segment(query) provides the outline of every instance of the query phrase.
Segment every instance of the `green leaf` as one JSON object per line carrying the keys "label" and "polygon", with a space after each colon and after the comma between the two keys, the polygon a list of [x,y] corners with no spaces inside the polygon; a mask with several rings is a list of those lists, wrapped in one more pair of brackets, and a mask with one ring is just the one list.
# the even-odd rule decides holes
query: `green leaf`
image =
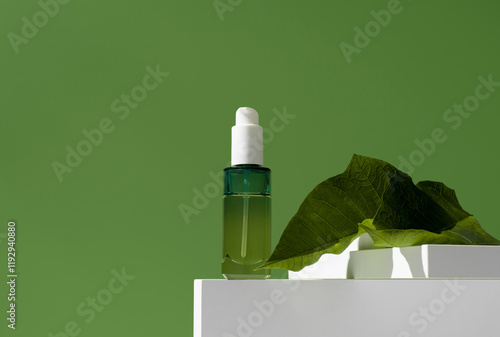
{"label": "green leaf", "polygon": [[447,209],[454,214],[459,218],[464,218],[470,215],[469,213],[464,210],[459,203],[456,195],[454,190],[449,188],[444,184],[439,182],[427,181],[420,181],[416,186],[423,191],[428,195],[436,202],[444,208]]}
{"label": "green leaf", "polygon": [[261,268],[278,268],[297,271],[308,265],[315,263],[325,253],[339,254],[347,248],[351,242],[366,231],[378,247],[406,246],[435,243],[446,244],[500,244],[500,242],[485,232],[474,218],[461,207],[453,190],[438,182],[424,181],[414,185],[410,177],[384,161],[358,155],[354,155],[345,172],[324,181],[314,188],[305,199],[283,233],[278,244],[270,258]]}
{"label": "green leaf", "polygon": [[[426,182],[420,185],[423,189],[414,185],[411,178],[407,175],[396,174],[390,181],[379,210],[375,216],[373,223],[377,229],[421,229],[436,233],[439,233],[444,230],[453,228],[457,222],[470,215],[462,209],[456,200],[455,192],[441,183],[431,182]],[[437,189],[441,193],[435,192]],[[447,198],[451,198],[449,202]]]}
{"label": "green leaf", "polygon": [[390,177],[397,173],[397,169],[382,161],[366,157],[354,155],[348,167],[344,173],[328,179],[317,186],[309,194],[299,208],[295,216],[291,219],[271,257],[262,268],[279,268],[297,271],[317,261],[323,253],[328,253],[340,254],[356,238],[365,231],[357,225],[364,220],[373,217],[379,208]]}

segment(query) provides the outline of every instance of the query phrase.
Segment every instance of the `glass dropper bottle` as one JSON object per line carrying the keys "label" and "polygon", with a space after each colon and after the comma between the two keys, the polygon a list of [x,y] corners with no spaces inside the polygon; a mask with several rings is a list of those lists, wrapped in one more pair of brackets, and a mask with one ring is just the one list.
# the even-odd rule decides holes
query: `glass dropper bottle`
{"label": "glass dropper bottle", "polygon": [[222,273],[226,279],[267,279],[270,275],[270,270],[266,269],[255,271],[255,269],[265,263],[270,256],[271,246],[271,210],[270,187],[270,169],[263,166],[262,128],[259,124],[259,117],[256,110],[244,106],[236,111],[236,125],[232,127],[231,166],[224,169],[223,225],[223,240]]}

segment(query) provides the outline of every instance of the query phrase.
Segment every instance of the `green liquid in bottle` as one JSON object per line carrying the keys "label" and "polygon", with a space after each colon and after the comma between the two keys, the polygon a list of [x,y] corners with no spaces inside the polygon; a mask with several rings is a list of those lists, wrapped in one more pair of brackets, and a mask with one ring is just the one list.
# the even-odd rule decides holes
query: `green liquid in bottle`
{"label": "green liquid in bottle", "polygon": [[269,269],[253,270],[264,264],[270,256],[271,248],[271,201],[269,191],[269,181],[270,169],[254,166],[245,167],[229,168],[225,169],[226,177],[226,185],[224,198],[223,231],[223,245],[222,274],[228,279],[267,279],[271,274]]}

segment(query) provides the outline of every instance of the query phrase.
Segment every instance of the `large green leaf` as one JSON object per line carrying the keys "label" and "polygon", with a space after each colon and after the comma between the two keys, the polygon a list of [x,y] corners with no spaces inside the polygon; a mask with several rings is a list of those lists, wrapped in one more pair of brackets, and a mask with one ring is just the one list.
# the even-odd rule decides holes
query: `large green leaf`
{"label": "large green leaf", "polygon": [[260,268],[278,268],[297,271],[308,265],[315,263],[324,253],[340,254],[356,238],[366,231],[372,238],[377,247],[407,246],[436,243],[445,244],[500,244],[500,242],[486,233],[469,213],[462,209],[453,190],[438,182],[425,181],[415,185],[410,177],[384,161],[358,155],[354,155],[346,171],[321,183],[313,189],[305,199],[283,233],[277,246],[269,260]]}

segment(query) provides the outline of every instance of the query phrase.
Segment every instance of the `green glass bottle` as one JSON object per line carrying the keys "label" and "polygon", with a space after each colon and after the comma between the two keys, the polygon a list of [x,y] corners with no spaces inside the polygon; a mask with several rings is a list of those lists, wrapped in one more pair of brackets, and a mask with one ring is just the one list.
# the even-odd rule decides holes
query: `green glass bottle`
{"label": "green glass bottle", "polygon": [[254,270],[267,261],[271,252],[271,220],[270,169],[262,166],[262,129],[258,124],[258,113],[250,108],[239,108],[236,114],[236,124],[232,129],[232,155],[231,166],[224,170],[223,225],[223,240],[222,273],[226,279],[267,279],[271,274],[269,269]]}

